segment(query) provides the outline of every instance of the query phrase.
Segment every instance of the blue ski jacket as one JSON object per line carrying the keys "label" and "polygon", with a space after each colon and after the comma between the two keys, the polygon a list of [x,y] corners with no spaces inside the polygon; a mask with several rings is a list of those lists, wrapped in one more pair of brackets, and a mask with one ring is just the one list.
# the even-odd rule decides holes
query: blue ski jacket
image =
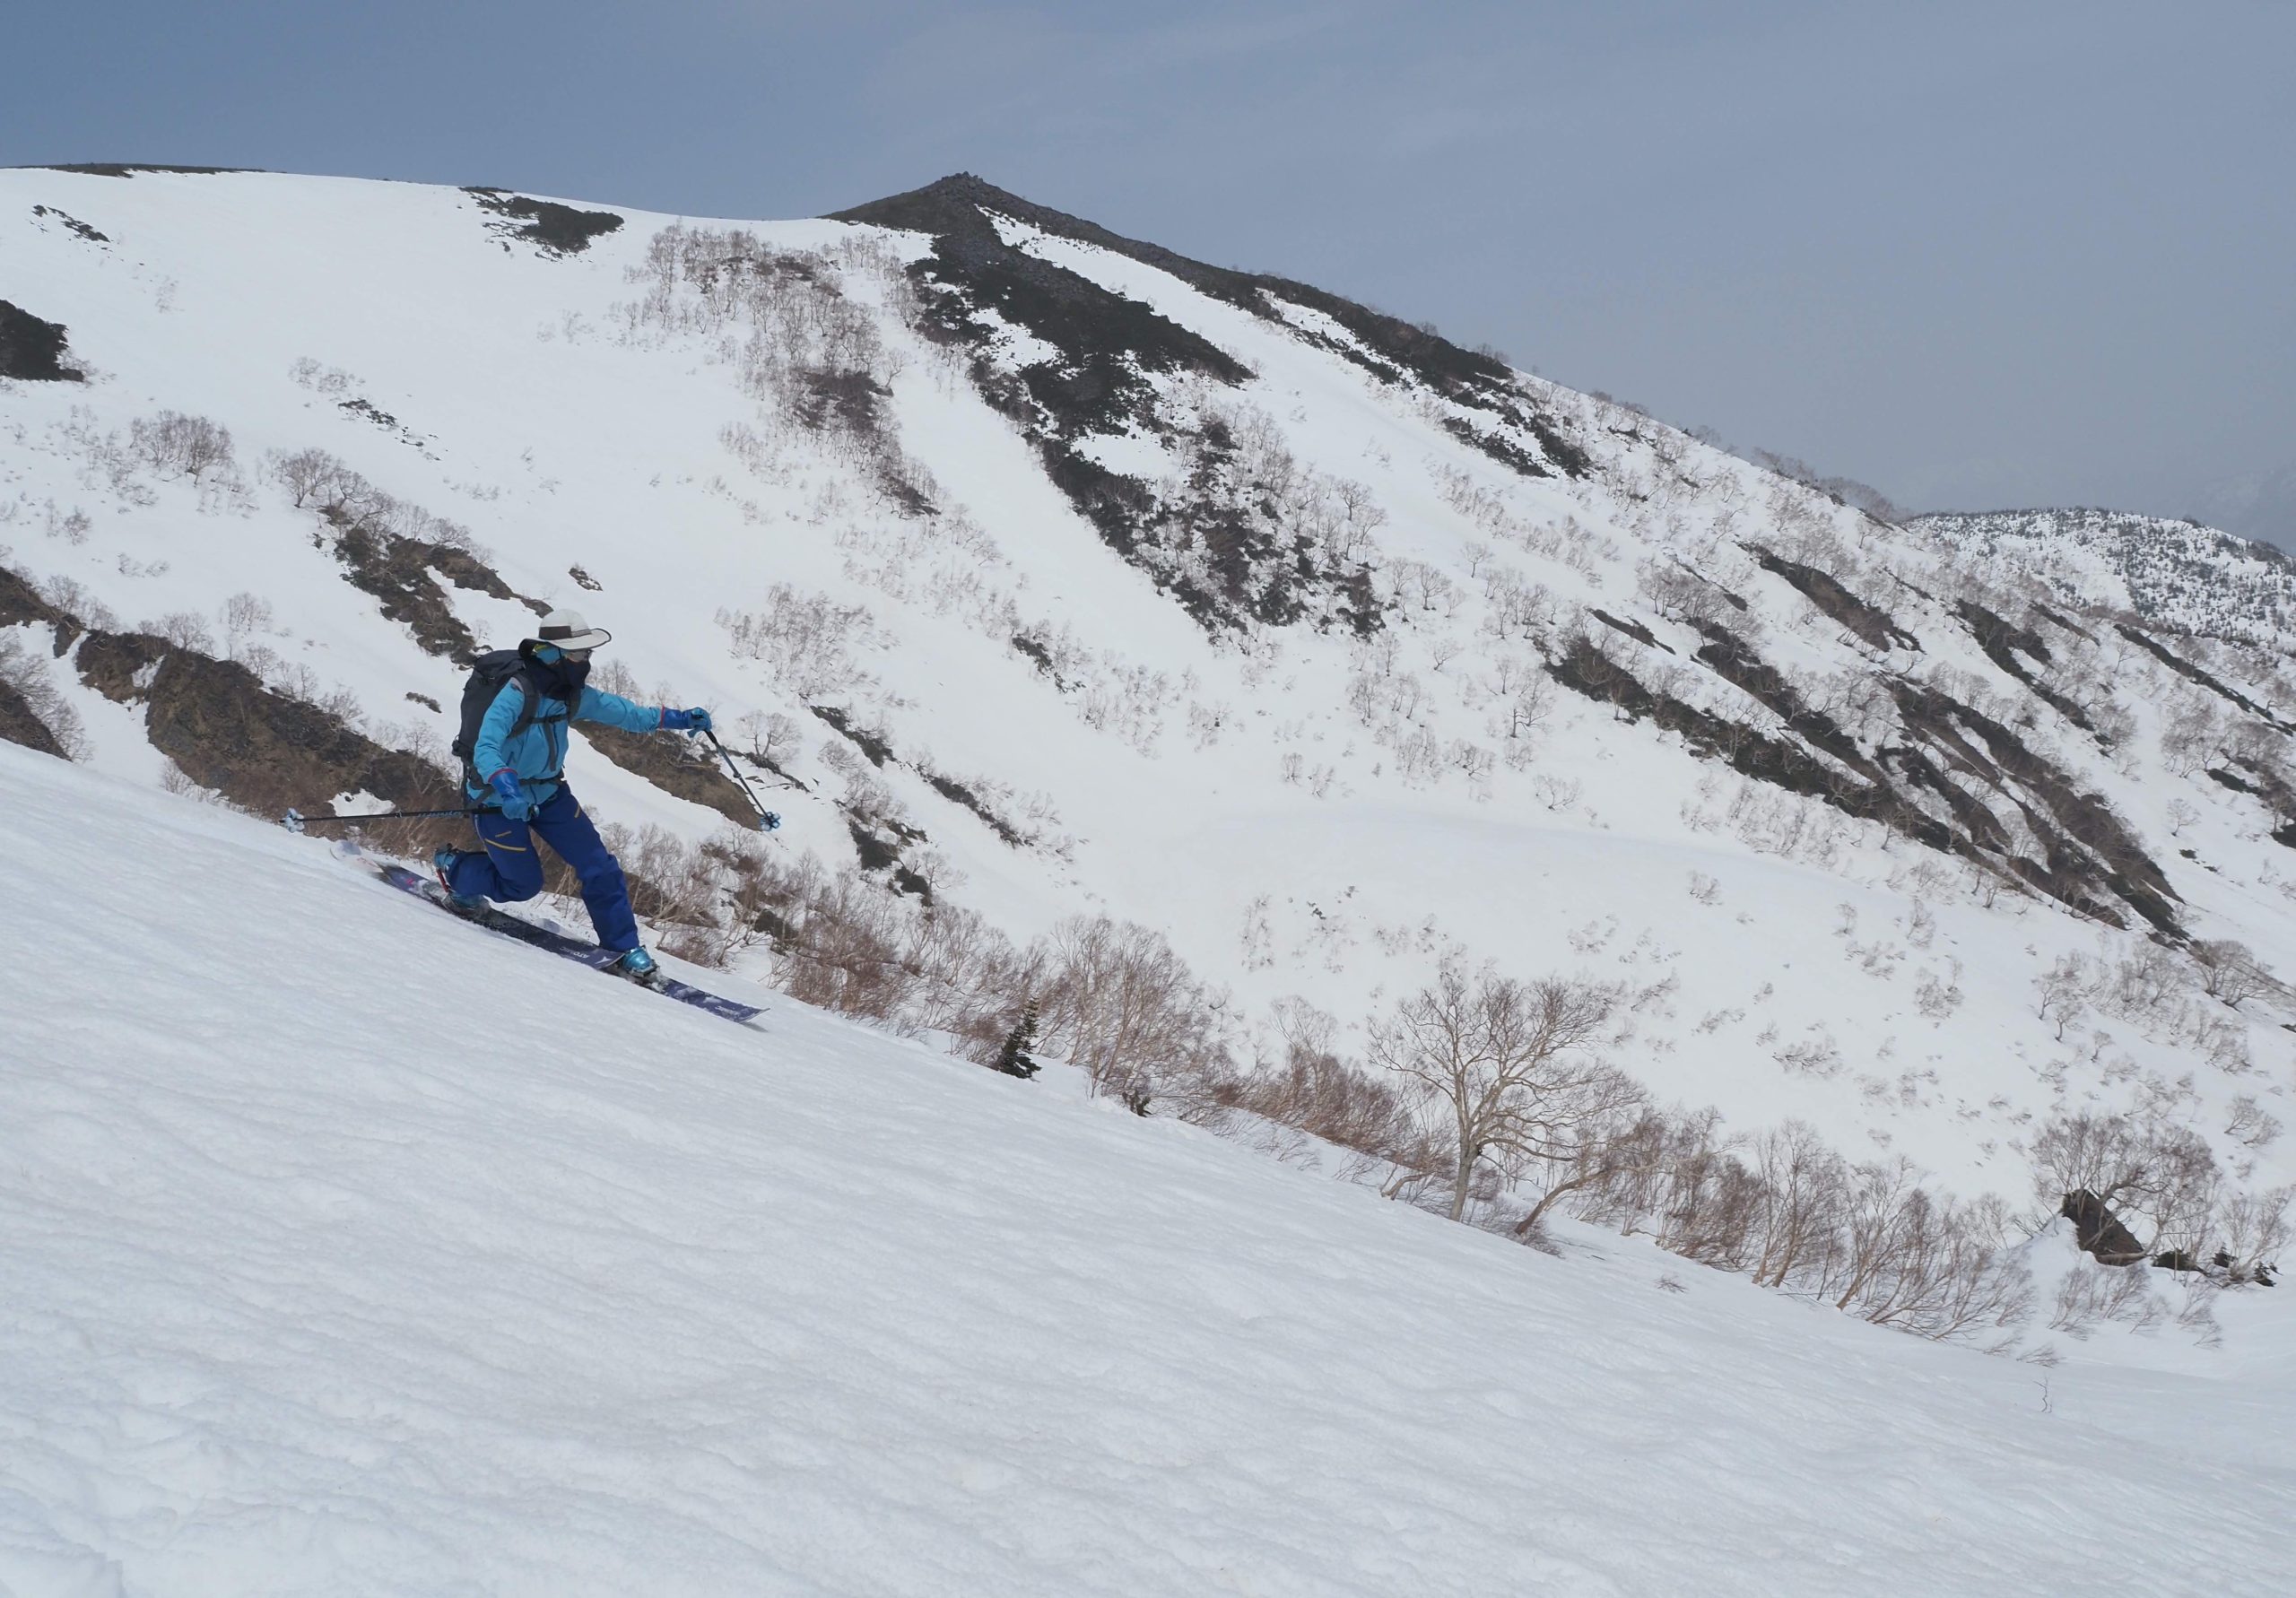
{"label": "blue ski jacket", "polygon": [[538,811],[558,793],[567,755],[569,719],[598,722],[638,733],[654,732],[661,726],[662,709],[638,704],[585,685],[570,710],[566,701],[545,695],[537,705],[531,724],[514,736],[511,733],[524,705],[526,687],[515,677],[500,689],[480,724],[472,764],[479,781],[466,784],[466,794],[474,802],[491,808],[494,796],[486,784],[496,772],[508,769],[517,775],[531,804]]}

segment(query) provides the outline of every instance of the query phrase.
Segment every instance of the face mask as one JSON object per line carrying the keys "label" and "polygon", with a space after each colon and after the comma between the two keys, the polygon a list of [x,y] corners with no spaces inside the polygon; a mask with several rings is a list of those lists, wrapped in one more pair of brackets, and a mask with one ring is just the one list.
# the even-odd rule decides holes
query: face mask
{"label": "face mask", "polygon": [[537,644],[532,653],[536,663],[551,670],[563,686],[567,698],[578,694],[585,683],[589,668],[589,650],[568,651],[552,645]]}

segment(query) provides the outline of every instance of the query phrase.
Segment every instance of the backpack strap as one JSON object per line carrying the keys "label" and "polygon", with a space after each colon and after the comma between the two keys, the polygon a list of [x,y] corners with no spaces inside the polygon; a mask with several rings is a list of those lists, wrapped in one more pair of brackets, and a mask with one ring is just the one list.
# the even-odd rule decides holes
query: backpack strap
{"label": "backpack strap", "polygon": [[[548,724],[571,720],[572,706],[555,714],[544,715],[538,710],[542,703],[552,697],[541,682],[531,664],[524,664],[503,681],[502,686],[517,685],[521,693],[521,705],[506,736],[514,739],[529,730],[537,720]],[[465,776],[469,786],[483,787],[491,774],[478,771],[475,762],[475,746],[464,760]],[[559,781],[563,773],[555,773],[532,779],[538,781]]]}
{"label": "backpack strap", "polygon": [[[544,724],[570,723],[575,707],[560,700],[561,708],[554,714],[542,714],[538,707],[553,696],[542,686],[537,672],[529,664],[523,666],[512,679],[521,690],[522,706],[508,735],[514,738],[529,729],[537,720]],[[560,769],[527,779],[537,782],[555,782],[562,780],[562,762]]]}

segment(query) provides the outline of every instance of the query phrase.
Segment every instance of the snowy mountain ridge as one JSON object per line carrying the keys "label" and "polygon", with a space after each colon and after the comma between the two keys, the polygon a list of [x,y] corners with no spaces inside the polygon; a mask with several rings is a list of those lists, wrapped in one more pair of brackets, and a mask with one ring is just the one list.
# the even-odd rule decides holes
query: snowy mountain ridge
{"label": "snowy mountain ridge", "polygon": [[2148,624],[2201,638],[2223,639],[2285,655],[2296,647],[2296,566],[2282,550],[2189,521],[2090,508],[1934,514],[1911,518],[1909,530],[1935,537],[1999,574],[2036,578],[2059,602],[2098,612],[2123,612]]}
{"label": "snowy mountain ridge", "polygon": [[[126,169],[0,172],[0,283],[13,314],[0,439],[0,732],[120,777],[270,809],[413,803],[438,796],[463,657],[571,603],[618,635],[603,680],[671,703],[711,703],[790,822],[782,854],[724,836],[744,803],[721,773],[659,743],[601,739],[579,754],[575,785],[617,835],[665,940],[829,1006],[981,1046],[1007,1029],[1035,972],[1087,958],[1096,915],[1144,928],[1187,963],[1192,1020],[1140,1094],[1186,1107],[1196,1063],[1369,1058],[1376,1027],[1443,965],[1574,976],[1622,995],[1602,1051],[1663,1102],[1716,1106],[1731,1137],[1797,1120],[1875,1169],[1902,1156],[1955,1191],[2030,1200],[2041,1133],[2087,1114],[2124,1117],[2194,1140],[2228,1191],[2270,1193],[2296,1175],[2283,1143],[2293,1011],[2275,967],[2296,917],[2296,680],[2270,652],[2185,636],[2100,587],[2034,597],[2013,565],[1894,528],[1655,422],[1301,284],[1195,264],[962,178],[813,221],[701,222],[485,190]],[[1561,1177],[1537,1161],[1506,1175],[1535,1193]],[[1055,1018],[1053,1052],[1085,1048],[1079,1028]]]}

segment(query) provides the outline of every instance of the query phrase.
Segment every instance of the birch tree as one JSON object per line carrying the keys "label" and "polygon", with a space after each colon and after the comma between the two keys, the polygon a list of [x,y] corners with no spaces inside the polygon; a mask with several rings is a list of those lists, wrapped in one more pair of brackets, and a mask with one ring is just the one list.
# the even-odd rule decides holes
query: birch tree
{"label": "birch tree", "polygon": [[1621,999],[1616,986],[1550,978],[1526,985],[1485,970],[1473,975],[1450,967],[1429,986],[1402,1000],[1391,1018],[1374,1025],[1370,1044],[1372,1059],[1412,1082],[1439,1123],[1454,1164],[1450,1218],[1463,1215],[1477,1166],[1484,1160],[1571,1162],[1579,1153],[1582,1136],[1639,1096],[1632,1081],[1589,1055]]}

